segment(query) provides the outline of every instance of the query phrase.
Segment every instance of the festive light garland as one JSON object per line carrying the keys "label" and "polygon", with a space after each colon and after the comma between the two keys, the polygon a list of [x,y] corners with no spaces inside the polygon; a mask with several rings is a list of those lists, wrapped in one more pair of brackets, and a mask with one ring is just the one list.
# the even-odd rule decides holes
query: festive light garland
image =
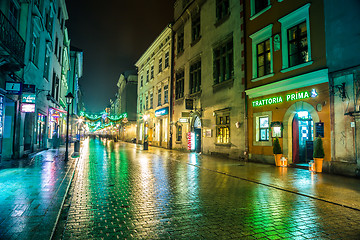
{"label": "festive light garland", "polygon": [[[121,121],[127,118],[127,113],[124,113],[120,115],[111,115],[109,116],[106,112],[102,112],[100,115],[96,114],[94,115],[92,114],[90,115],[84,112],[80,112],[80,116],[87,120],[85,123],[86,123],[90,132],[94,132],[108,127],[120,122]],[[105,123],[106,120],[110,121],[108,122],[110,123]],[[101,122],[101,119],[105,120],[103,121],[105,122]]]}

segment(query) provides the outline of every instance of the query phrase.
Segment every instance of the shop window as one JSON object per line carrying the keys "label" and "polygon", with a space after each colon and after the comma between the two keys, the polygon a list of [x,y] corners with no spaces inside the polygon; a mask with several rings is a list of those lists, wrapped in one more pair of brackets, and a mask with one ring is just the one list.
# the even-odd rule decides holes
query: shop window
{"label": "shop window", "polygon": [[216,17],[217,21],[219,21],[223,19],[229,15],[230,14],[229,5],[229,0],[216,0]]}
{"label": "shop window", "polygon": [[282,65],[282,69],[281,72],[285,72],[307,66],[312,64],[311,53],[311,46],[309,26],[310,22],[309,15],[310,2],[302,7],[289,14],[278,20],[281,24]]}
{"label": "shop window", "polygon": [[266,115],[266,117],[259,117],[259,141],[268,141],[269,139],[269,119]]}
{"label": "shop window", "polygon": [[184,95],[184,70],[182,70],[177,73],[176,74],[176,81],[175,98],[177,99],[182,98]]}
{"label": "shop window", "polygon": [[217,115],[216,118],[216,140],[217,138],[216,142],[220,144],[226,144],[230,143],[230,114],[229,112],[227,113],[222,113],[221,115]]}
{"label": "shop window", "polygon": [[273,62],[272,60],[273,56],[272,39],[271,34],[272,36],[272,29],[273,25],[271,24],[249,36],[252,40],[252,81],[256,81],[269,77],[273,76]]}
{"label": "shop window", "polygon": [[254,120],[253,127],[253,145],[256,146],[270,146],[273,144],[270,140],[270,123],[272,119],[272,111],[267,111],[269,112],[265,112],[253,113],[253,122]]}
{"label": "shop window", "polygon": [[177,125],[176,137],[176,141],[182,141],[182,127],[180,124],[178,127]]}
{"label": "shop window", "polygon": [[200,91],[201,81],[201,61],[198,61],[190,66],[190,78],[189,85],[190,94],[195,93]]}
{"label": "shop window", "polygon": [[227,80],[232,79],[234,73],[233,54],[233,40],[231,37],[231,39],[214,49],[214,61],[213,66],[214,84],[218,84],[219,83]]}

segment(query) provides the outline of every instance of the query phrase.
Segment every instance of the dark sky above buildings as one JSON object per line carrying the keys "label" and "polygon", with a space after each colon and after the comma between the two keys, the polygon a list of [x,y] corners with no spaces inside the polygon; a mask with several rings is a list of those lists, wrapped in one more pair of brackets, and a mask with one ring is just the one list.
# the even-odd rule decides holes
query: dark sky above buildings
{"label": "dark sky above buildings", "polygon": [[67,7],[69,18],[67,22],[67,26],[72,45],[84,51],[84,74],[80,82],[87,111],[94,112],[99,112],[109,105],[109,98],[115,99],[115,94],[117,90],[116,84],[121,73],[127,70],[135,69],[135,63],[166,26],[172,21],[174,0],[110,0],[106,1],[96,0],[66,0]]}

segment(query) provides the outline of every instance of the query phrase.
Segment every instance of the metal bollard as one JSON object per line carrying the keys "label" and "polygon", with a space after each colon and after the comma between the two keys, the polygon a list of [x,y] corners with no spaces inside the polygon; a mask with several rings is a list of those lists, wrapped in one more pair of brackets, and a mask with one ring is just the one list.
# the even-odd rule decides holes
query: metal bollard
{"label": "metal bollard", "polygon": [[79,153],[80,149],[80,141],[78,140],[77,139],[74,143],[74,151],[75,153]]}

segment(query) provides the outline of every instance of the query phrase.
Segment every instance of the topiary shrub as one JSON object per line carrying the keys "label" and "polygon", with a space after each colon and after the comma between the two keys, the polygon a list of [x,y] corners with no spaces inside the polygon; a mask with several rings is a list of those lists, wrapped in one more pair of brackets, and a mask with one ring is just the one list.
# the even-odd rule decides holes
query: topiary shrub
{"label": "topiary shrub", "polygon": [[319,137],[317,137],[314,143],[315,147],[314,145],[313,158],[324,158],[325,154],[324,152],[322,139]]}
{"label": "topiary shrub", "polygon": [[273,143],[273,154],[282,154],[281,145],[280,147],[279,139],[276,137]]}

